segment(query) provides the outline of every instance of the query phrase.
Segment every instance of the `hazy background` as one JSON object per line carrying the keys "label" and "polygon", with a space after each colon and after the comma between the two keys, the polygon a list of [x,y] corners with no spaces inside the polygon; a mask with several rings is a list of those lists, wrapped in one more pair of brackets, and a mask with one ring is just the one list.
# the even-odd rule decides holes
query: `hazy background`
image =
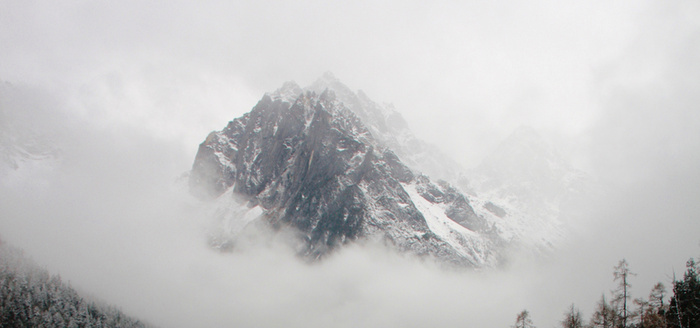
{"label": "hazy background", "polygon": [[[700,92],[700,3],[688,1],[552,2],[544,1],[474,2],[276,2],[272,1],[202,2],[65,2],[0,0],[0,80],[11,83],[0,102],[4,124],[42,131],[43,139],[61,151],[53,166],[36,165],[1,173],[0,235],[76,286],[162,327],[279,326],[442,326],[504,327],[512,324],[518,311],[529,308],[536,326],[553,327],[571,302],[581,307],[587,320],[600,294],[613,288],[611,268],[624,256],[639,275],[632,280],[633,297],[646,296],[655,281],[667,282],[673,269],[680,274],[688,257],[700,255]],[[290,79],[306,86],[328,69],[353,89],[362,89],[376,101],[393,103],[419,137],[435,143],[467,167],[473,166],[516,127],[527,124],[539,130],[578,166],[600,179],[609,197],[591,206],[594,212],[564,248],[547,260],[514,264],[508,271],[470,274],[448,273],[374,249],[351,249],[314,268],[301,265],[277,248],[249,254],[221,255],[206,249],[196,203],[189,200],[174,180],[190,167],[198,144],[209,132],[250,110],[262,95]]]}

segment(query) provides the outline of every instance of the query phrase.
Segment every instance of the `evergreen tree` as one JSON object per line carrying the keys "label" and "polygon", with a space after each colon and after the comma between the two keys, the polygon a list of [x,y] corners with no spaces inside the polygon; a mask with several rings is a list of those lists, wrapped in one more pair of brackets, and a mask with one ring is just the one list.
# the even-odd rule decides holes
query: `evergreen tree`
{"label": "evergreen tree", "polygon": [[668,311],[666,316],[669,327],[678,328],[700,328],[700,280],[698,276],[698,266],[692,258],[686,264],[687,269],[685,274],[683,280],[675,281],[673,289],[674,294],[671,300]]}
{"label": "evergreen tree", "polygon": [[659,281],[652,289],[649,296],[649,304],[653,307],[659,309],[664,309],[664,297],[666,293],[666,287]]}
{"label": "evergreen tree", "polygon": [[569,309],[565,314],[565,319],[561,322],[562,328],[583,328],[583,322],[581,318],[581,314],[579,310],[575,308],[574,304],[572,304]]}
{"label": "evergreen tree", "polygon": [[56,327],[65,327],[66,325],[64,318],[61,314],[60,312],[57,312],[53,314],[53,322]]}
{"label": "evergreen tree", "polygon": [[36,327],[45,328],[64,328],[68,327],[79,328],[111,327],[141,328],[147,326],[122,314],[119,310],[88,301],[83,298],[72,288],[68,285],[64,284],[58,276],[50,276],[46,270],[38,268],[35,264],[25,259],[20,251],[5,245],[0,245],[0,328]]}
{"label": "evergreen tree", "polygon": [[528,310],[524,310],[518,314],[516,320],[515,324],[512,328],[535,328],[535,327],[530,318]]}
{"label": "evergreen tree", "polygon": [[639,328],[645,328],[646,324],[645,319],[648,317],[647,312],[649,312],[650,305],[648,301],[642,298],[636,298],[638,299],[634,299],[634,304],[637,305],[638,309],[637,315],[639,316]]}
{"label": "evergreen tree", "polygon": [[590,321],[590,327],[595,328],[613,328],[617,325],[618,321],[617,319],[618,317],[613,307],[607,303],[604,293],[598,303]]}
{"label": "evergreen tree", "polygon": [[48,311],[44,311],[42,315],[42,322],[41,324],[45,327],[49,328],[50,327],[54,327],[53,318],[53,316]]}
{"label": "evergreen tree", "polygon": [[640,328],[667,328],[665,313],[666,315],[667,305],[663,303],[666,291],[665,286],[660,282],[653,287],[645,304],[644,310],[640,309]]}

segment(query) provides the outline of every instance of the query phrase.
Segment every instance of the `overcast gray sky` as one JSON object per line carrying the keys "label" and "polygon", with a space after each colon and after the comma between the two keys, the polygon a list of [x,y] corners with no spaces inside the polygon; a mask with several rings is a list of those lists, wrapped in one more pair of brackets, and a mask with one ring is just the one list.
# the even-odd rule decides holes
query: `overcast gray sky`
{"label": "overcast gray sky", "polygon": [[[43,97],[31,107],[40,115],[35,124],[52,125],[67,158],[59,174],[47,173],[47,181],[20,187],[6,180],[1,234],[85,288],[111,300],[131,303],[123,307],[161,322],[191,326],[183,317],[165,318],[179,306],[171,293],[229,303],[243,322],[266,316],[259,308],[269,305],[289,308],[265,322],[269,327],[298,313],[317,317],[316,326],[366,313],[368,326],[382,326],[389,319],[372,311],[373,306],[400,317],[389,294],[405,300],[407,312],[434,311],[422,317],[452,323],[470,321],[508,325],[522,307],[531,309],[535,323],[552,326],[572,301],[589,310],[600,294],[612,288],[610,270],[624,256],[638,275],[639,296],[646,295],[652,284],[681,267],[689,256],[700,256],[700,69],[700,3],[693,1],[431,1],[336,1],[201,1],[194,3],[182,1],[0,1],[0,80],[34,90]],[[275,284],[260,284],[260,272],[231,264],[190,246],[199,244],[183,212],[165,208],[177,194],[148,199],[192,163],[197,145],[209,133],[251,109],[264,92],[273,90],[289,79],[307,85],[328,70],[353,89],[362,89],[376,101],[393,103],[419,136],[442,147],[467,167],[475,164],[518,125],[534,126],[610,190],[606,202],[591,205],[597,213],[545,271],[558,278],[540,277],[536,269],[524,268],[518,275],[490,277],[487,284],[458,284],[466,279],[402,263],[392,267],[382,257],[365,260],[353,253],[315,273],[283,261],[297,282],[270,273],[265,277]],[[275,288],[330,304],[324,313],[312,301],[298,303],[275,294]],[[212,313],[212,326],[232,319],[223,303],[220,309],[201,309],[199,316]],[[279,258],[272,256],[240,261],[269,269]],[[486,302],[494,311],[486,315],[471,297],[471,293],[492,301]],[[405,269],[414,270],[401,281],[415,286],[407,292],[393,278]],[[144,289],[158,296],[139,302],[133,290]],[[137,269],[125,273],[104,264],[104,260]],[[432,293],[430,308],[410,297]],[[223,274],[214,277],[199,267],[218,267]],[[172,247],[188,259],[178,267],[178,257],[167,251]],[[148,262],[155,257],[171,259],[156,268]],[[114,231],[130,237],[132,244],[125,247]],[[172,275],[161,284],[149,284],[169,271]],[[251,303],[229,295],[260,297]],[[473,305],[466,318],[455,313]],[[341,270],[353,263],[356,276]],[[197,280],[200,285],[173,289]],[[45,208],[29,205],[41,199]],[[237,274],[238,283],[224,278]],[[161,309],[147,307],[163,301]],[[346,300],[335,294],[354,294]],[[126,180],[115,172],[130,173]],[[497,277],[506,282],[500,290]],[[311,288],[320,279],[322,288]],[[106,285],[104,275],[115,283]],[[120,211],[131,214],[126,221]]]}
{"label": "overcast gray sky", "polygon": [[644,85],[663,70],[673,53],[686,47],[697,27],[696,5],[690,2],[617,1],[558,2],[542,1],[441,1],[428,3],[421,1],[290,2],[286,1],[180,2],[144,2],[140,1],[98,2],[3,1],[1,38],[3,49],[0,71],[4,80],[41,84],[66,91],[83,101],[80,91],[117,98],[128,103],[118,110],[127,121],[145,118],[160,122],[146,125],[157,130],[190,130],[191,117],[201,124],[196,133],[219,128],[221,122],[246,112],[263,92],[272,90],[288,79],[306,85],[329,70],[352,88],[364,90],[377,101],[394,103],[420,135],[447,148],[468,149],[457,156],[469,165],[479,160],[486,149],[522,123],[569,136],[580,134],[601,118],[601,101],[613,88]]}

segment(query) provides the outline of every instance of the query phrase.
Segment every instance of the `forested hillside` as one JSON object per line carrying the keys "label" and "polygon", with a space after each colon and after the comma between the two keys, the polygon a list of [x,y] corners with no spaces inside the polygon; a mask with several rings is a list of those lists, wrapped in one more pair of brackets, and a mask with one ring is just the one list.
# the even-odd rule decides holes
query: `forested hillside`
{"label": "forested hillside", "polygon": [[29,259],[25,257],[22,251],[0,241],[0,328],[30,327],[61,328],[65,327],[72,328],[130,327],[150,327],[150,326],[124,314],[116,308],[85,299],[66,283],[62,282],[60,276],[50,274],[46,269],[42,269]]}

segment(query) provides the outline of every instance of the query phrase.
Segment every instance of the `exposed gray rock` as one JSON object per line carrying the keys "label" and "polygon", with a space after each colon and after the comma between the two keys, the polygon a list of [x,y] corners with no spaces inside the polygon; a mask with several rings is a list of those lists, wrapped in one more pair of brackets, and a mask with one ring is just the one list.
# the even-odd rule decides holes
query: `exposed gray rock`
{"label": "exposed gray rock", "polygon": [[[256,205],[264,209],[261,219],[275,229],[293,228],[303,242],[301,254],[313,259],[322,257],[340,245],[364,238],[384,240],[401,250],[420,255],[429,255],[448,262],[477,266],[492,264],[495,258],[492,246],[494,237],[486,221],[476,215],[465,196],[445,182],[435,185],[425,176],[414,173],[395,153],[378,142],[359,117],[336,98],[336,93],[327,89],[320,94],[310,91],[300,93],[296,99],[291,99],[299,90],[295,84],[288,83],[273,94],[265,95],[249,113],[232,121],[221,131],[211,133],[199,147],[190,177],[190,186],[192,193],[205,200],[221,197],[229,189],[238,197],[245,197],[249,206]],[[406,190],[413,187],[423,200],[413,198]],[[416,201],[432,208],[428,212],[417,209]]]}

